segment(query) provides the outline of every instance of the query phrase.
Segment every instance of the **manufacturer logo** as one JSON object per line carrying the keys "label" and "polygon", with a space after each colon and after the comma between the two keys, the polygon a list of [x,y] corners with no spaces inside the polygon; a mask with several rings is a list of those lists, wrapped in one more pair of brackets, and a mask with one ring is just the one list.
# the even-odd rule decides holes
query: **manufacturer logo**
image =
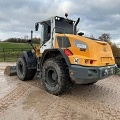
{"label": "manufacturer logo", "polygon": [[82,49],[86,49],[87,47],[87,45],[83,44],[77,44],[77,47]]}
{"label": "manufacturer logo", "polygon": [[88,47],[89,46],[85,43],[79,40],[74,40],[74,43],[77,48],[80,48],[80,51],[86,51],[86,50]]}

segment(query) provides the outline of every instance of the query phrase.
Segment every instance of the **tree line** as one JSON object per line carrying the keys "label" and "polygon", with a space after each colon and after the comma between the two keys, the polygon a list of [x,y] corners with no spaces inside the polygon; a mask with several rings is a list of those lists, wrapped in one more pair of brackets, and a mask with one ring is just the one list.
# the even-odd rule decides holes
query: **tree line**
{"label": "tree line", "polygon": [[[7,39],[3,42],[8,42],[21,43],[27,43],[27,39],[28,40],[30,39],[22,38],[9,38]],[[32,42],[35,44],[40,44],[40,38],[35,38],[37,37],[33,38]]]}

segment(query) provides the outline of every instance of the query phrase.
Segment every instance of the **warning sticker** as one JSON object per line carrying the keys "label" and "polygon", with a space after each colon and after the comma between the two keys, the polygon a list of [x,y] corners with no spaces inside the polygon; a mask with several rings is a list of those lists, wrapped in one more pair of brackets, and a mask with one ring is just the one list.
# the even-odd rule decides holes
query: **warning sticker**
{"label": "warning sticker", "polygon": [[78,64],[79,62],[79,58],[75,58],[74,61],[75,64]]}

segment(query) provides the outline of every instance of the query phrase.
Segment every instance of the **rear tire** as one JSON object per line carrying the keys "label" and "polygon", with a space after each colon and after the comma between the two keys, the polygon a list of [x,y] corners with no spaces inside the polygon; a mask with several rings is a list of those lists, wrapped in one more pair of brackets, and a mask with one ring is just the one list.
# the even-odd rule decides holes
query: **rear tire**
{"label": "rear tire", "polygon": [[28,80],[32,80],[34,78],[36,71],[36,69],[28,69],[26,61],[24,58],[19,58],[17,61],[16,69],[17,71],[17,75],[19,79],[23,81]]}
{"label": "rear tire", "polygon": [[42,73],[42,78],[43,84],[46,90],[47,91],[52,94],[56,95],[60,95],[61,94],[67,90],[71,90],[70,89],[72,85],[72,82],[70,80],[68,68],[66,67],[65,62],[63,64],[63,61],[59,59],[55,58],[51,58],[47,60],[46,60],[43,66]]}

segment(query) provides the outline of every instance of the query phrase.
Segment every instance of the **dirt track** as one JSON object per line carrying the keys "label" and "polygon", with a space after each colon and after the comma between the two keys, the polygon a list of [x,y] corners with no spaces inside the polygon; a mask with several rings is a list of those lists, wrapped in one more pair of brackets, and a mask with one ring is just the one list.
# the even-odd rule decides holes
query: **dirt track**
{"label": "dirt track", "polygon": [[120,120],[120,77],[118,76],[112,76],[106,79],[100,81],[93,85],[88,86],[82,85],[74,85],[72,92],[69,92],[63,95],[59,96],[55,96],[45,92],[40,80],[37,78],[31,81],[27,81],[25,82],[18,80],[17,76],[10,77],[4,75],[4,68],[8,65],[14,64],[12,63],[0,63],[0,120]]}

